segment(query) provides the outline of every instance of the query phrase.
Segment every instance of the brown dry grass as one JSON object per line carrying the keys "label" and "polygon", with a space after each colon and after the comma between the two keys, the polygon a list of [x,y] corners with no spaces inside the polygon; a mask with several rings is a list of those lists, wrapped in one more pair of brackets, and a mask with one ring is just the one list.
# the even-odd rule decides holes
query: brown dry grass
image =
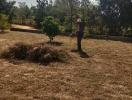
{"label": "brown dry grass", "polygon": [[[17,62],[14,61],[13,63],[3,59],[0,59],[0,100],[132,100],[132,43],[125,43],[118,41],[93,40],[89,39],[90,40],[83,40],[83,48],[86,53],[91,57],[87,58],[81,58],[79,54],[70,51],[74,48],[76,43],[75,38],[73,40],[67,37],[59,36],[55,40],[63,43],[62,45],[57,47],[67,51],[72,57],[68,63],[51,63],[47,66],[26,62],[25,61]],[[0,53],[8,47],[18,42],[30,43],[34,44],[35,43],[44,43],[49,39],[45,35],[35,34],[29,33],[11,32],[7,34],[0,34]]]}

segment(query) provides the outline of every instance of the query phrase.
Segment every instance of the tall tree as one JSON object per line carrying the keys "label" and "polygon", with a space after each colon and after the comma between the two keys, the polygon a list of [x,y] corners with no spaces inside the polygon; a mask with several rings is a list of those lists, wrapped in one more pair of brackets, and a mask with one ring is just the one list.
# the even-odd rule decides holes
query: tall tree
{"label": "tall tree", "polygon": [[26,4],[25,2],[19,2],[19,13],[20,17],[22,17],[24,19],[28,19],[30,16],[30,12],[31,14],[30,9]]}
{"label": "tall tree", "polygon": [[[120,32],[122,27],[127,29],[128,27],[132,27],[132,19],[131,21],[132,15],[132,0],[100,0],[101,15],[102,15],[104,23],[106,24],[109,29],[109,32],[110,34],[117,33],[117,30],[119,34]],[[113,34],[116,35],[118,34]]]}
{"label": "tall tree", "polygon": [[132,15],[132,0],[117,0],[116,2],[120,9],[120,23],[123,27],[127,27],[131,26],[132,28],[132,19],[131,21]]}
{"label": "tall tree", "polygon": [[7,0],[0,0],[0,13],[5,13],[3,14],[9,15],[11,10],[12,10],[13,7],[15,3],[15,1],[11,1],[7,2]]}
{"label": "tall tree", "polygon": [[0,0],[0,13],[6,14],[8,17],[9,22],[11,22],[13,15],[14,9],[13,11],[14,7],[15,1],[11,1],[7,2],[7,0]]}
{"label": "tall tree", "polygon": [[120,10],[120,9],[117,3],[116,4],[116,0],[100,0],[100,4],[101,14],[103,18],[104,23],[105,23],[109,30],[109,32],[107,33],[112,34],[114,33],[115,35],[116,31],[116,27],[117,28],[119,24]]}
{"label": "tall tree", "polygon": [[[80,8],[80,1],[78,0],[68,0],[68,4],[70,11],[70,21],[71,33],[73,30],[73,18],[75,11],[76,13],[76,8],[77,10],[79,6]],[[76,15],[78,15],[77,13]]]}
{"label": "tall tree", "polygon": [[42,23],[43,19],[46,15],[46,11],[48,4],[48,0],[37,0],[37,5],[36,18],[35,18],[37,26],[40,27],[41,25],[41,21]]}
{"label": "tall tree", "polygon": [[81,13],[84,21],[87,21],[88,19],[89,10],[90,2],[89,0],[81,0]]}

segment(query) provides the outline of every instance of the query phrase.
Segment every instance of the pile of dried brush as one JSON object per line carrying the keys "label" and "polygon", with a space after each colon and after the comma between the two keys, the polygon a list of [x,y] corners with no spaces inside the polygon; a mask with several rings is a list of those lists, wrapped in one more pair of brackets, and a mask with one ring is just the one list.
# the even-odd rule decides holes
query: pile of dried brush
{"label": "pile of dried brush", "polygon": [[63,50],[58,49],[54,47],[46,45],[31,45],[20,43],[18,43],[13,46],[8,48],[8,49],[1,53],[1,57],[4,58],[9,59],[24,60],[28,60],[33,62],[45,64],[45,63],[56,62],[63,62],[67,60],[69,56],[68,53]]}

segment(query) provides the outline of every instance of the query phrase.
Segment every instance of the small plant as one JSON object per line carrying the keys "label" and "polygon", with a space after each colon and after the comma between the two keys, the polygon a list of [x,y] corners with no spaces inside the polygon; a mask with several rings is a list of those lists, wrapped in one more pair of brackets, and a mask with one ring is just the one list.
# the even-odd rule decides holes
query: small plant
{"label": "small plant", "polygon": [[6,15],[2,14],[0,14],[0,29],[3,33],[4,30],[9,28],[8,17]]}
{"label": "small plant", "polygon": [[54,18],[49,16],[50,17],[46,17],[42,23],[42,32],[46,34],[49,38],[50,40],[50,44],[52,42],[54,38],[59,32],[59,26],[57,22],[57,20],[56,22]]}

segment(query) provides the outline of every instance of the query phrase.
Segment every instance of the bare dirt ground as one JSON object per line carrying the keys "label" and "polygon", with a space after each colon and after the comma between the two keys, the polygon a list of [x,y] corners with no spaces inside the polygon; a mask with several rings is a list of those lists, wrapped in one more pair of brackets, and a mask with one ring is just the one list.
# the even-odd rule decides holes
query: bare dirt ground
{"label": "bare dirt ground", "polygon": [[[90,56],[87,58],[82,58],[78,53],[72,52],[70,50],[76,47],[76,42],[75,38],[73,39],[66,37],[62,36],[58,36],[54,40],[62,43],[62,45],[58,45],[58,48],[61,48],[67,51],[71,55],[71,59],[66,63],[51,63],[46,66],[28,62],[24,61],[17,62],[17,61],[12,62],[4,59],[0,59],[0,100],[132,100],[132,43],[126,43],[118,41],[95,40],[93,39],[84,40],[82,41],[84,51]],[[0,34],[0,53],[8,47],[18,42],[31,43],[42,43],[47,42],[48,38],[45,35],[28,33],[16,32],[12,32],[5,34]]]}
{"label": "bare dirt ground", "polygon": [[33,30],[37,30],[35,28],[28,26],[20,25],[14,24],[10,25],[14,28],[22,29]]}

